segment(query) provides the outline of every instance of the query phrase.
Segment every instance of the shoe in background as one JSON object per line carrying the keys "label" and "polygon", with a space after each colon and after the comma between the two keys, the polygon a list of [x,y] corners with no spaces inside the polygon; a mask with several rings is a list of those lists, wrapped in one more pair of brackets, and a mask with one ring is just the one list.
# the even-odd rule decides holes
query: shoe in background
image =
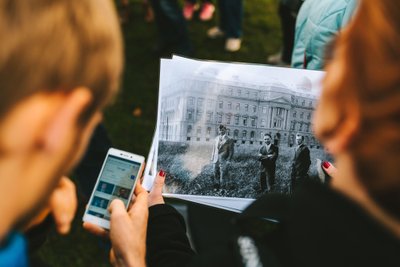
{"label": "shoe in background", "polygon": [[228,38],[225,43],[225,50],[231,52],[237,52],[241,47],[241,39],[239,38]]}

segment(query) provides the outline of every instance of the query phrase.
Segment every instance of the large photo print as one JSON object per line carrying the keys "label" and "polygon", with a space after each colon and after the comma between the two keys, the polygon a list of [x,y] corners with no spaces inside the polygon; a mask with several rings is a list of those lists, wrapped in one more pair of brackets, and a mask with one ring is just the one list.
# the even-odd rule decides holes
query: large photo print
{"label": "large photo print", "polygon": [[302,181],[316,175],[317,159],[324,160],[328,157],[313,133],[312,117],[318,98],[323,72],[310,71],[245,64],[223,63],[182,59],[163,60],[161,69],[158,126],[158,145],[157,168],[167,171],[166,193],[189,195],[243,198],[255,198],[264,193],[273,192],[289,193]]}

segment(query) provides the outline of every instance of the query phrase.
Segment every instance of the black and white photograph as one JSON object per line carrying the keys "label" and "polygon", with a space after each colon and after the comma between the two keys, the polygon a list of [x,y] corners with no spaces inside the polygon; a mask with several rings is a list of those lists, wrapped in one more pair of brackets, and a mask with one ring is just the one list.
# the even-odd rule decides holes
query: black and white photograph
{"label": "black and white photograph", "polygon": [[291,193],[302,180],[317,179],[317,161],[330,159],[313,133],[312,117],[318,98],[323,72],[290,69],[247,64],[198,61],[180,58],[162,61],[160,79],[157,168],[167,171],[166,192],[172,194],[237,198],[255,198],[263,194],[272,192]]}

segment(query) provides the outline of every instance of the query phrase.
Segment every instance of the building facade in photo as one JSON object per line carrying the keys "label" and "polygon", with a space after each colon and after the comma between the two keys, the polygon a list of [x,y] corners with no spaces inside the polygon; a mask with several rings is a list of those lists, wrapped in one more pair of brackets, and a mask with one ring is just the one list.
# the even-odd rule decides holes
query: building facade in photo
{"label": "building facade in photo", "polygon": [[212,142],[218,134],[218,127],[221,123],[227,127],[227,133],[238,144],[259,146],[265,133],[271,134],[277,144],[291,146],[295,144],[295,133],[302,133],[305,137],[305,143],[311,147],[321,147],[312,132],[312,116],[316,103],[316,96],[310,94],[311,88],[311,82],[306,78],[292,90],[288,85],[277,82],[260,85],[243,83],[239,81],[212,80],[196,76],[197,77],[185,79],[162,90],[166,93],[162,96],[159,123],[160,139],[165,141],[199,143]]}

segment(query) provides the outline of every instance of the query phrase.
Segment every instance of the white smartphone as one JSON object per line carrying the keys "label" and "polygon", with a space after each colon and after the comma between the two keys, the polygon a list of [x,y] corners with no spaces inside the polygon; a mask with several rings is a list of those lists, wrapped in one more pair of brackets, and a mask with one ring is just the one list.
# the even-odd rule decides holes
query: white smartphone
{"label": "white smartphone", "polygon": [[112,200],[116,198],[122,200],[127,208],[130,202],[136,183],[143,171],[145,157],[116,149],[110,147],[104,161],[96,183],[83,217],[83,221],[92,223],[106,229],[110,229],[110,213],[107,211]]}

